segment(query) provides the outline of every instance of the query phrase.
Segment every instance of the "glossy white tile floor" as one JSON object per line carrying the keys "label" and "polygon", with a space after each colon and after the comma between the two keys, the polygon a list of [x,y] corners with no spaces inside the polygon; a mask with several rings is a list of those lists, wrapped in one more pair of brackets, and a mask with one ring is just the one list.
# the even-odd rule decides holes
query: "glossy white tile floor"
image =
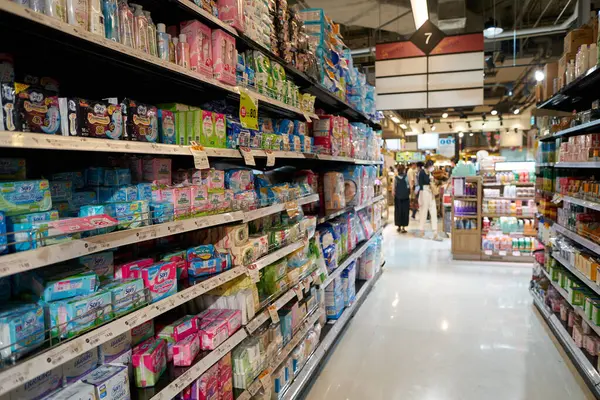
{"label": "glossy white tile floor", "polygon": [[390,400],[441,400],[594,399],[558,343],[554,343],[547,326],[535,310],[528,291],[531,269],[519,264],[460,262],[451,260],[449,239],[439,242],[415,238],[408,234],[400,235],[391,223],[384,231],[384,250],[387,262],[384,273],[350,324],[307,396],[308,400]]}

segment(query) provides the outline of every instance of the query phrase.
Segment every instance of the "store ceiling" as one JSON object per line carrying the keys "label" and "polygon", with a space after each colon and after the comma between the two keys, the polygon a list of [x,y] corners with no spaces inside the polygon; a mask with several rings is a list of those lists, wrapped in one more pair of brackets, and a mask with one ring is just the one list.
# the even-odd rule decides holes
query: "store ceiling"
{"label": "store ceiling", "polygon": [[[493,17],[510,37],[503,40],[485,40],[485,55],[486,75],[484,81],[484,105],[470,109],[456,110],[467,115],[479,115],[483,112],[489,112],[494,108],[507,112],[516,106],[523,107],[532,104],[535,92],[533,74],[538,67],[561,56],[564,36],[561,32],[550,34],[544,32],[546,28],[558,26],[572,17],[575,11],[577,0],[428,0],[430,19],[447,34],[455,34],[482,31],[486,20]],[[365,71],[374,84],[374,54],[371,50],[377,43],[409,39],[415,28],[409,0],[295,0],[301,8],[324,8],[326,14],[342,25],[342,34],[348,47],[360,53],[354,56],[354,63]],[[415,114],[438,116],[445,110],[416,110]],[[513,40],[512,33],[526,32],[523,30],[533,30],[532,35]]]}

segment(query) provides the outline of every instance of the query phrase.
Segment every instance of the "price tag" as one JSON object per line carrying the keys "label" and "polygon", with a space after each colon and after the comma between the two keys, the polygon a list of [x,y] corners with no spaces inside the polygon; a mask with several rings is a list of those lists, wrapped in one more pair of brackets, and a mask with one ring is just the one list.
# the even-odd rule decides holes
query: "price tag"
{"label": "price tag", "polygon": [[246,147],[240,147],[239,149],[242,156],[246,165],[254,166],[256,165],[255,160],[250,148]]}
{"label": "price tag", "polygon": [[285,203],[285,207],[288,214],[290,218],[295,218],[299,213],[299,208],[298,204],[296,200],[294,200]]}
{"label": "price tag", "polygon": [[507,254],[507,252],[505,251],[500,250],[499,253],[498,251],[499,256],[506,256]]}
{"label": "price tag", "polygon": [[251,95],[248,91],[244,89],[240,89],[240,98],[239,115],[240,121],[243,127],[249,129],[258,130],[258,103]]}
{"label": "price tag", "polygon": [[263,371],[259,377],[259,379],[264,389],[270,389],[272,385],[272,380],[270,374],[270,370],[266,369],[268,370]]}
{"label": "price tag", "polygon": [[521,256],[521,255],[520,251],[514,251],[512,252],[513,256]]}
{"label": "price tag", "polygon": [[271,319],[273,323],[278,323],[280,320],[278,313],[278,311],[275,305],[271,305],[269,306],[268,307],[268,311],[270,315]]}
{"label": "price tag", "polygon": [[256,264],[251,264],[247,266],[247,273],[248,275],[251,279],[253,283],[257,283],[260,281],[260,277],[259,270]]}
{"label": "price tag", "polygon": [[293,289],[297,297],[298,301],[302,301],[303,299],[303,286],[300,284]]}
{"label": "price tag", "polygon": [[491,256],[492,255],[492,251],[490,250],[484,250],[484,254],[487,255]]}
{"label": "price tag", "polygon": [[202,146],[198,145],[196,142],[192,141],[191,144],[190,151],[192,155],[194,160],[194,164],[196,169],[206,169],[210,168],[210,166],[207,154]]}
{"label": "price tag", "polygon": [[275,165],[275,156],[272,150],[264,150],[267,156],[266,166],[270,167]]}

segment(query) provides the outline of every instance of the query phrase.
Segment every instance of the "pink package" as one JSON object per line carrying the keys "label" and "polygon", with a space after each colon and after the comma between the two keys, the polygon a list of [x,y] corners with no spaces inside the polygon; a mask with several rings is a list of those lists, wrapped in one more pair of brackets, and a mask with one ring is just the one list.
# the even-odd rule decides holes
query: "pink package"
{"label": "pink package", "polygon": [[218,370],[219,370],[218,374],[220,383],[226,381],[227,379],[232,377],[232,362],[231,353],[227,353],[226,355],[221,358],[218,362]]}
{"label": "pink package", "polygon": [[226,309],[221,312],[217,319],[218,320],[224,320],[227,324],[228,332],[229,336],[233,335],[242,325],[242,316],[240,310],[230,310]]}
{"label": "pink package", "polygon": [[217,319],[221,313],[223,311],[219,309],[208,309],[198,314],[197,315],[197,316],[200,321],[200,329],[201,329],[207,326],[206,322],[211,322]]}
{"label": "pink package", "polygon": [[192,214],[195,215],[207,212],[211,210],[211,205],[209,201],[208,194],[208,190],[206,186],[202,185],[190,185],[191,195],[191,203]]}
{"label": "pink package", "polygon": [[134,347],[132,354],[132,363],[134,370],[134,374],[136,386],[141,388],[146,387],[151,387],[155,385],[162,374],[166,369],[166,355],[167,349],[166,342],[161,339],[151,338]]}
{"label": "pink package", "polygon": [[155,182],[159,184],[163,184],[167,185],[171,184],[171,159],[165,158],[157,158],[147,157],[143,159],[143,177],[146,182]]}
{"label": "pink package", "polygon": [[225,172],[221,170],[217,170],[213,168],[209,169],[201,170],[201,183],[209,189],[225,189]]}
{"label": "pink package", "polygon": [[153,264],[154,260],[150,258],[138,260],[116,266],[115,265],[114,271],[114,275],[115,279],[123,280],[127,279],[136,278],[140,278],[141,276],[140,272],[142,268],[144,268]]}
{"label": "pink package", "polygon": [[163,299],[177,292],[177,270],[175,262],[160,262],[141,269],[141,277],[144,281],[144,285],[148,290],[149,302],[155,302]]}
{"label": "pink package", "polygon": [[333,116],[327,115],[329,116],[320,116],[320,119],[313,122],[314,150],[316,153],[329,154],[336,156],[340,155],[342,144],[342,139],[341,122],[340,117]]}
{"label": "pink package", "polygon": [[217,29],[212,31],[212,45],[213,77],[222,82],[232,85],[236,85],[236,69],[237,57],[235,43],[235,39],[227,33],[219,29]]}
{"label": "pink package", "polygon": [[174,210],[174,216],[176,220],[188,218],[192,210],[192,204],[191,187],[187,186],[185,187],[175,187],[161,190],[163,201],[165,201],[173,204]]}
{"label": "pink package", "polygon": [[201,349],[206,350],[213,350],[226,340],[228,337],[228,325],[226,321],[222,320],[214,320],[204,328],[201,328],[199,332],[201,341]]}
{"label": "pink package", "polygon": [[202,183],[201,170],[197,169],[190,169],[189,172],[190,178],[190,182],[193,184],[200,184]]}
{"label": "pink package", "polygon": [[181,34],[185,34],[190,48],[190,69],[208,77],[213,77],[213,71],[212,50],[211,46],[212,40],[212,33],[210,28],[196,20],[181,22]]}
{"label": "pink package", "polygon": [[168,341],[179,342],[197,333],[199,329],[199,320],[197,316],[188,315],[183,317],[172,323],[163,327],[158,336],[165,338]]}
{"label": "pink package", "polygon": [[222,211],[220,212],[230,211],[232,207],[234,194],[232,190],[224,190],[222,191],[209,191],[208,194],[209,203],[212,211]]}
{"label": "pink package", "polygon": [[173,361],[175,366],[190,366],[200,350],[200,340],[198,334],[193,334],[178,342],[173,345]]}
{"label": "pink package", "polygon": [[213,400],[218,398],[218,364],[215,364],[200,377],[197,382],[198,397],[196,398],[199,400]]}
{"label": "pink package", "polygon": [[219,19],[235,28],[239,32],[244,32],[244,24],[243,1],[241,0],[218,0],[217,2]]}

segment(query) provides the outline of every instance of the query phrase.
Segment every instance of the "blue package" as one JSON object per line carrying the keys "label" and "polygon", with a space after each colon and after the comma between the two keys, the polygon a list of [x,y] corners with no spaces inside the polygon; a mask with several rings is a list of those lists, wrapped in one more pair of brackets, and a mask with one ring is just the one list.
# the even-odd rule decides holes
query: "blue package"
{"label": "blue package", "polygon": [[4,212],[6,216],[19,215],[19,214],[44,211],[51,209],[52,205],[52,201],[49,182],[43,179],[41,180],[14,181],[0,182],[0,211]]}
{"label": "blue package", "polygon": [[10,232],[7,236],[8,245],[11,250],[17,252],[24,251],[37,248],[38,243],[34,240],[36,232],[34,230],[34,225],[41,222],[54,221],[59,219],[59,213],[55,210],[32,213],[9,217],[6,218],[6,230]]}
{"label": "blue package", "polygon": [[50,325],[50,338],[70,338],[78,335],[85,331],[93,328],[112,318],[112,294],[108,291],[99,291],[89,296],[81,296],[69,299],[47,303],[46,307],[46,311]]}
{"label": "blue package", "polygon": [[98,195],[98,199],[100,203],[112,203],[134,201],[138,200],[138,191],[136,186],[132,185],[125,185],[121,186],[103,186],[97,188]]}
{"label": "blue package", "polygon": [[255,149],[260,149],[262,145],[262,134],[260,131],[254,130],[249,130],[250,132],[250,138],[249,147]]}
{"label": "blue package", "polygon": [[188,276],[193,277],[200,277],[222,272],[222,265],[219,259],[211,259],[207,260],[195,259],[189,262],[188,267]]}
{"label": "blue package", "polygon": [[52,181],[71,181],[73,185],[73,188],[78,189],[82,189],[85,185],[84,174],[80,171],[76,171],[72,172],[68,172],[56,173],[52,175]]}
{"label": "blue package", "polygon": [[85,170],[85,177],[87,185],[92,187],[99,186],[104,184],[104,168],[100,167],[90,167]]}
{"label": "blue package", "polygon": [[115,186],[130,185],[132,181],[131,171],[127,168],[115,168],[111,169],[105,169],[104,174],[103,184],[106,186]]}
{"label": "blue package", "polygon": [[304,136],[306,135],[307,130],[306,126],[306,122],[297,120],[294,120],[293,123],[294,123],[294,127],[293,132],[295,135]]}
{"label": "blue package", "polygon": [[137,199],[135,200],[142,200],[150,202],[153,200],[153,185],[150,183],[139,183],[136,185],[137,193]]}
{"label": "blue package", "polygon": [[293,121],[287,119],[283,119],[278,121],[276,125],[276,133],[284,135],[293,134],[294,130],[294,125]]}
{"label": "blue package", "polygon": [[29,289],[43,300],[47,302],[56,301],[78,296],[86,296],[95,292],[98,285],[98,278],[95,272],[91,271],[78,273],[74,273],[70,270],[60,274],[53,275],[33,272],[31,275],[30,285]]}
{"label": "blue package", "polygon": [[170,222],[174,220],[174,208],[173,203],[169,202],[150,202],[150,212],[152,220],[152,224],[158,224],[163,223]]}
{"label": "blue package", "polygon": [[112,305],[115,316],[119,316],[134,310],[147,303],[143,280],[139,278],[130,279],[111,282],[101,288],[102,290],[109,291],[112,297]]}
{"label": "blue package", "polygon": [[280,328],[283,340],[284,345],[288,343],[291,339],[293,335],[292,322],[292,314],[290,310],[279,310],[278,312],[280,320]]}
{"label": "blue package", "polygon": [[228,118],[226,120],[226,147],[234,149],[238,147],[240,131],[241,131],[241,124]]}
{"label": "blue package", "polygon": [[98,203],[97,196],[96,192],[92,191],[82,191],[78,192],[73,192],[71,200],[68,202],[71,209],[78,209],[85,205],[96,204]]}
{"label": "blue package", "polygon": [[176,144],[176,134],[175,117],[173,112],[171,111],[159,109],[158,112],[159,126],[160,142],[164,144]]}
{"label": "blue package", "polygon": [[215,247],[211,243],[207,245],[202,245],[189,248],[186,252],[186,258],[188,262],[195,260],[207,260],[215,258]]}
{"label": "blue package", "polygon": [[109,250],[110,251],[101,252],[79,257],[78,262],[82,265],[87,269],[92,271],[96,273],[98,277],[101,281],[106,280],[112,279],[114,275],[114,256],[113,251]]}
{"label": "blue package", "polygon": [[43,309],[41,305],[33,304],[15,304],[4,306],[0,312],[0,339],[3,347],[0,350],[0,357],[2,360],[19,358],[43,344],[45,337],[45,322]]}
{"label": "blue package", "polygon": [[[6,253],[8,249],[8,244],[7,246],[8,241],[7,236],[7,223],[6,218],[3,212],[0,212],[0,254]],[[0,289],[0,296],[2,296],[2,292]]]}
{"label": "blue package", "polygon": [[58,202],[68,201],[72,198],[73,190],[73,185],[71,181],[50,181],[50,188],[52,200]]}
{"label": "blue package", "polygon": [[151,223],[149,204],[147,201],[138,201],[114,203],[115,209],[115,217],[118,221],[117,229],[121,230],[124,229],[138,228],[147,225]]}

